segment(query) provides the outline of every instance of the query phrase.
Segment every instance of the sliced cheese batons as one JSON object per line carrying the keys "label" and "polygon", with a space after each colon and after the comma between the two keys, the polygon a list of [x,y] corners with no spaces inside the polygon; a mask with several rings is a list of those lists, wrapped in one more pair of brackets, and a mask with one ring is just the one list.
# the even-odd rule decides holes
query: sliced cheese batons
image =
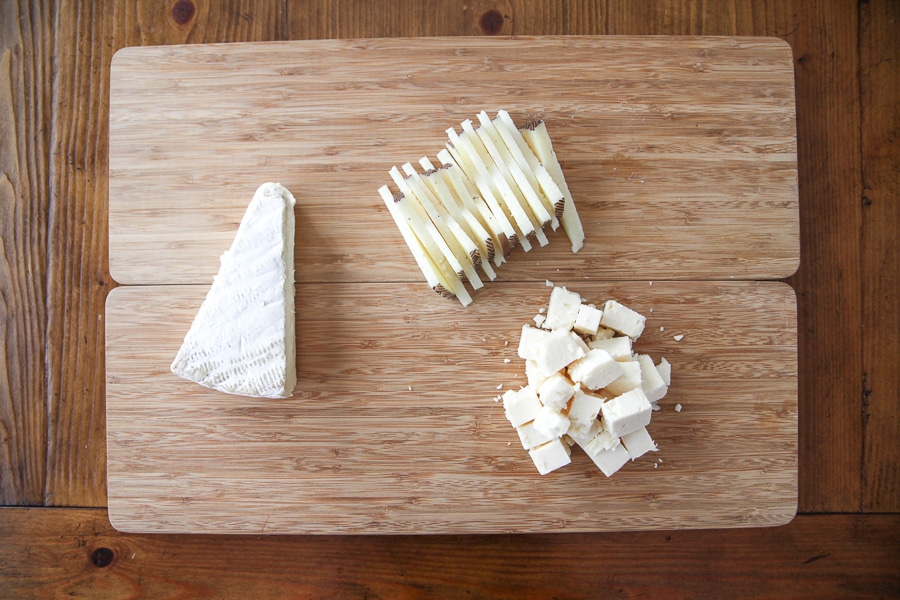
{"label": "sliced cheese batons", "polygon": [[556,230],[561,223],[575,253],[583,246],[584,232],[545,125],[542,121],[531,122],[520,131],[506,111],[501,110],[493,121],[484,110],[478,116],[478,127],[470,120],[462,121],[459,130],[447,128],[448,144],[437,153],[437,166],[426,157],[419,160],[420,172],[410,163],[389,169],[390,175],[399,192],[392,192],[388,186],[380,187],[379,192],[427,282],[438,293],[446,297],[455,297],[465,306],[473,300],[466,286],[476,291],[485,285],[480,274],[492,281],[513,248],[520,245],[527,253],[535,242],[542,246],[550,243],[544,229]]}

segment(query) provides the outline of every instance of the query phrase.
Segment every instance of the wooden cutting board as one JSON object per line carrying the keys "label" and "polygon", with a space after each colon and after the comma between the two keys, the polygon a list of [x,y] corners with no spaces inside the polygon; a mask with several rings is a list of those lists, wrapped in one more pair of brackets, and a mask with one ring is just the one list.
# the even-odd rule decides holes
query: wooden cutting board
{"label": "wooden cutting board", "polygon": [[110,109],[110,271],[121,284],[209,283],[257,184],[279,180],[298,197],[298,282],[418,281],[416,270],[376,190],[389,181],[389,167],[434,156],[448,140],[444,130],[485,111],[507,110],[519,124],[536,115],[544,117],[590,238],[582,251],[573,256],[561,235],[546,247],[505,264],[499,276],[506,280],[542,278],[536,261],[566,276],[611,279],[766,279],[786,277],[797,269],[799,245],[793,69],[789,45],[775,38],[553,37],[504,39],[462,38],[364,40],[142,48],[118,51],[112,63]]}
{"label": "wooden cutting board", "polygon": [[[468,533],[753,526],[782,524],[794,517],[797,495],[796,306],[791,288],[770,280],[788,276],[799,263],[792,61],[787,44],[769,38],[552,38],[454,38],[299,42],[126,49],[115,56],[111,78],[110,167],[110,269],[122,286],[109,296],[106,315],[109,515],[116,528],[132,532],[348,533]],[[429,291],[376,193],[391,166],[437,154],[449,125],[504,107],[519,121],[535,115],[545,118],[587,231],[585,249],[573,255],[562,232],[553,233],[548,247],[515,252],[468,309]],[[577,448],[571,466],[539,477],[494,397],[525,379],[515,348],[519,330],[549,298],[548,278],[596,302],[615,297],[650,317],[637,349],[674,363],[673,386],[649,428],[661,449],[606,479]],[[297,196],[297,390],[289,400],[259,400],[214,393],[171,375],[169,366],[258,183],[279,180]]]}

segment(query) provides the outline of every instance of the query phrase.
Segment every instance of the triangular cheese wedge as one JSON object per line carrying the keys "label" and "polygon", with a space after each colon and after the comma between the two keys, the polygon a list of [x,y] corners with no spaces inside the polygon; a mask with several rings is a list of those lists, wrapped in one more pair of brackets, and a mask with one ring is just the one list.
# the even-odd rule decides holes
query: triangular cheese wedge
{"label": "triangular cheese wedge", "polygon": [[296,382],[294,279],[294,196],[279,183],[266,183],[259,187],[245,213],[230,249],[222,255],[220,269],[197,314],[171,367],[176,375],[221,392],[256,397],[285,397],[290,395]]}

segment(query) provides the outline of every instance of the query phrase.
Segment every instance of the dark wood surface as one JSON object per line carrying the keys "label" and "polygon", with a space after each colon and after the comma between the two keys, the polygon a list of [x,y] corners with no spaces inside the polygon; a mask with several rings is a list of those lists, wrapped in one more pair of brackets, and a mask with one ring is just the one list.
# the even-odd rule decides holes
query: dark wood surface
{"label": "dark wood surface", "polygon": [[[832,1],[698,0],[571,2],[262,1],[258,2],[9,0],[0,3],[0,501],[0,597],[247,597],[256,596],[363,597],[579,597],[900,597],[900,407],[900,297],[900,249],[896,233],[900,224],[900,4],[891,0]],[[518,34],[644,34],[777,36],[790,42],[795,59],[802,266],[788,281],[797,292],[800,352],[799,516],[788,526],[771,529],[590,535],[451,537],[272,537],[126,536],[111,530],[106,516],[103,303],[113,284],[107,268],[107,148],[109,64],[116,49],[132,45],[393,36]]]}

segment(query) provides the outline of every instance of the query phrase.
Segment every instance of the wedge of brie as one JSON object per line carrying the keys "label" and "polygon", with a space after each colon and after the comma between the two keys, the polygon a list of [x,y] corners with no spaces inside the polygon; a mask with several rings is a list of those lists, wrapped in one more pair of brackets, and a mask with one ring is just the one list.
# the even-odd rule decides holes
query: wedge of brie
{"label": "wedge of brie", "polygon": [[220,268],[171,366],[172,373],[206,387],[226,393],[256,397],[285,397],[290,395],[296,382],[294,280],[294,196],[279,183],[265,183],[258,188],[241,222],[230,249],[221,256]]}

